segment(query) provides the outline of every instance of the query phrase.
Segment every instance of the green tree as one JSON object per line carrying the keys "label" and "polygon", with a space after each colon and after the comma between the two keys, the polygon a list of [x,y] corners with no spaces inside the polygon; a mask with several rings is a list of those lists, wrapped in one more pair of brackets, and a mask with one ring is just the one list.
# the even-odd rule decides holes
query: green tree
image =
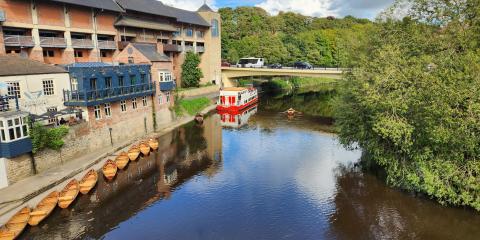
{"label": "green tree", "polygon": [[200,63],[200,59],[199,55],[192,52],[187,52],[186,54],[184,63],[182,65],[182,87],[188,88],[189,87],[199,87],[200,80],[203,76],[203,74],[200,68],[198,67]]}
{"label": "green tree", "polygon": [[385,170],[390,185],[411,191],[424,193],[444,204],[467,206],[480,210],[480,135],[480,56],[478,46],[470,42],[478,32],[470,25],[479,15],[469,15],[466,7],[476,1],[412,0],[412,13],[402,21],[387,19],[370,35],[366,50],[367,54],[359,60],[358,67],[346,75],[337,106],[336,121],[341,142],[348,147],[361,147],[365,153],[364,161],[376,164]]}

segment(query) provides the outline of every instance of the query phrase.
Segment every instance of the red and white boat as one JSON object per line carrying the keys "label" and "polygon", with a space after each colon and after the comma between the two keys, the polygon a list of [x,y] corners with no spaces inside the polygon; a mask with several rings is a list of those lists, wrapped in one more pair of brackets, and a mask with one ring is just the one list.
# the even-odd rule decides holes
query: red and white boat
{"label": "red and white boat", "polygon": [[252,87],[248,88],[240,87],[235,87],[233,88],[226,88],[220,91],[219,101],[217,106],[217,110],[220,111],[233,113],[237,113],[246,108],[258,102],[258,90]]}
{"label": "red and white boat", "polygon": [[219,116],[220,114],[222,128],[223,127],[234,128],[240,128],[247,124],[248,123],[250,118],[257,113],[257,104],[254,104],[242,110],[237,113],[226,112],[222,111],[218,111]]}

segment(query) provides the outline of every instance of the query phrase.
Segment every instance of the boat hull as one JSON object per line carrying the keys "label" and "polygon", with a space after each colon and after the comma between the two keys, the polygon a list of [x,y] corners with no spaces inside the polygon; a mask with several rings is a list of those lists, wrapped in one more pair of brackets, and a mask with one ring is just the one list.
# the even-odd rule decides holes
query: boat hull
{"label": "boat hull", "polygon": [[69,207],[71,203],[75,200],[79,193],[79,184],[77,180],[72,180],[60,193],[58,201],[58,206],[63,209],[65,209]]}
{"label": "boat hull", "polygon": [[256,98],[242,105],[236,106],[228,106],[218,105],[216,109],[218,111],[235,114],[236,113],[238,113],[247,108],[257,103],[258,103],[258,97],[256,97]]}
{"label": "boat hull", "polygon": [[55,191],[51,193],[38,204],[36,208],[32,210],[30,214],[30,218],[28,222],[29,226],[36,226],[51,214],[51,213],[55,208],[57,206],[58,202],[59,193]]}

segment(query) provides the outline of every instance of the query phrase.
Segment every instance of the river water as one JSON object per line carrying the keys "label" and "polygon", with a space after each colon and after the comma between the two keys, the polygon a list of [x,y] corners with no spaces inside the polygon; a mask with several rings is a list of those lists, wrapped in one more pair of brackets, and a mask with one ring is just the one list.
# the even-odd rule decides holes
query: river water
{"label": "river water", "polygon": [[322,94],[303,93],[292,95],[280,95],[264,97],[260,104],[238,116],[214,114],[208,117],[203,125],[190,123],[159,138],[161,148],[149,156],[132,163],[110,183],[101,178],[95,189],[88,195],[79,197],[68,210],[56,209],[52,215],[37,227],[28,229],[20,238],[27,239],[252,239],[480,239],[480,215],[471,210],[443,207],[430,200],[415,197],[409,194],[387,187],[382,180],[369,173],[362,172],[356,165],[361,155],[361,151],[348,151],[339,144],[335,135],[331,133],[331,120],[322,114],[328,115],[328,107],[320,106],[311,114],[289,118],[280,112],[291,106],[300,108],[316,98],[319,104],[329,104]]}

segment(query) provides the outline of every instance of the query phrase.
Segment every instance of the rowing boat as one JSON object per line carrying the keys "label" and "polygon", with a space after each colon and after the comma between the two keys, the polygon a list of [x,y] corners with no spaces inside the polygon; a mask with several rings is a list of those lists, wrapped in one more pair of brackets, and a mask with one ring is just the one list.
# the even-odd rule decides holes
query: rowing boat
{"label": "rowing boat", "polygon": [[13,216],[4,226],[0,228],[0,240],[9,240],[17,238],[25,228],[29,220],[30,216],[30,208],[26,207],[25,207]]}
{"label": "rowing boat", "polygon": [[75,200],[79,193],[79,184],[77,180],[73,179],[73,180],[69,182],[61,192],[60,192],[58,200],[58,206],[63,209],[65,209],[69,207],[71,203]]}
{"label": "rowing boat", "polygon": [[98,173],[94,170],[92,169],[91,171],[90,169],[80,182],[79,184],[80,188],[80,192],[85,195],[86,194],[87,194],[93,189],[97,182],[98,178]]}
{"label": "rowing boat", "polygon": [[128,156],[131,161],[136,161],[139,156],[140,152],[140,150],[138,146],[134,145],[128,150]]}
{"label": "rowing boat", "polygon": [[140,143],[139,147],[142,154],[146,156],[147,155],[149,154],[151,149],[150,150],[150,146],[147,143],[143,142],[141,143]]}
{"label": "rowing boat", "polygon": [[157,150],[159,145],[159,143],[157,139],[152,139],[154,138],[150,139],[149,138],[148,144],[153,150]]}
{"label": "rowing boat", "polygon": [[118,168],[118,169],[123,170],[128,164],[130,160],[128,154],[126,152],[122,152],[116,157],[115,162]]}
{"label": "rowing boat", "polygon": [[34,208],[30,214],[30,218],[28,222],[29,226],[36,226],[47,217],[48,217],[55,208],[57,206],[59,194],[57,191],[55,191],[51,193],[46,197]]}
{"label": "rowing boat", "polygon": [[116,176],[117,170],[117,165],[111,160],[107,160],[107,161],[103,167],[102,170],[105,177],[106,178],[110,181]]}

